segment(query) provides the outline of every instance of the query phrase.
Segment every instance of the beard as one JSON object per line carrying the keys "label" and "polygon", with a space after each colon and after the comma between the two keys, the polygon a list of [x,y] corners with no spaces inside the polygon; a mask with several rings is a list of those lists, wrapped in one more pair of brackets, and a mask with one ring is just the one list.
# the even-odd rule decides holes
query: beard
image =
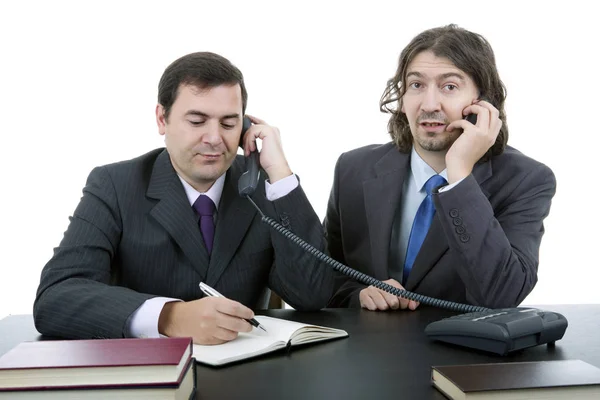
{"label": "beard", "polygon": [[427,133],[415,135],[414,139],[418,144],[422,148],[427,151],[438,152],[447,151],[452,145],[461,133],[460,130],[454,130],[454,131],[446,133],[442,135],[433,135],[429,136]]}
{"label": "beard", "polygon": [[417,119],[415,127],[411,127],[415,133],[413,138],[421,148],[427,151],[438,152],[447,151],[462,132],[462,129],[456,129],[450,132],[445,131],[440,133],[424,132],[420,131],[420,123],[423,121],[436,121],[447,126],[450,122],[445,114],[441,112],[424,112]]}

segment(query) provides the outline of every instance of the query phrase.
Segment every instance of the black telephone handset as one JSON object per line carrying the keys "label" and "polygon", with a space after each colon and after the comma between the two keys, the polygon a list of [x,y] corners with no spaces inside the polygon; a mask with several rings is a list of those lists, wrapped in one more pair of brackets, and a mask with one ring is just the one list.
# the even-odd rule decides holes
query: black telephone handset
{"label": "black telephone handset", "polygon": [[[263,222],[311,255],[336,270],[368,286],[374,286],[389,293],[427,305],[464,313],[459,315],[443,319],[429,324],[424,332],[432,339],[504,355],[510,352],[547,343],[552,344],[563,337],[568,325],[566,318],[561,314],[529,308],[492,309],[433,298],[397,288],[338,262],[314,247],[263,213],[250,196],[254,193],[258,183],[259,173],[259,152],[254,150],[246,160],[247,171],[241,176],[238,182],[239,195],[247,198],[258,211]],[[248,118],[244,117],[242,137],[251,124]],[[476,124],[476,114],[470,114],[464,118]]]}
{"label": "black telephone handset", "polygon": [[464,117],[463,119],[467,120],[469,122],[474,125],[477,123],[477,114],[471,113]]}
{"label": "black telephone handset", "polygon": [[[254,150],[245,160],[246,166],[245,165],[246,170],[239,179],[238,184],[238,191],[241,197],[251,196],[257,188],[260,174],[259,165],[259,154],[258,150]],[[252,124],[250,120],[246,115],[243,119],[242,132],[240,138],[240,148],[243,144],[243,139],[246,132]]]}

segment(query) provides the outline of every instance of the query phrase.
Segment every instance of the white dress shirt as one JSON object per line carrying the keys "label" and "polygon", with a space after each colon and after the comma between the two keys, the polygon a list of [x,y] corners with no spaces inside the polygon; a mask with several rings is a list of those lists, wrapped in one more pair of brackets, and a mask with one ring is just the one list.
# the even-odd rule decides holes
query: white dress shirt
{"label": "white dress shirt", "polygon": [[[129,337],[146,338],[157,338],[163,336],[158,333],[158,322],[161,311],[166,303],[176,301],[182,301],[179,299],[160,297],[154,297],[146,301],[134,312],[129,320],[127,332]],[[195,190],[189,183],[179,176],[185,190],[190,206],[194,204],[198,197],[203,194],[209,197],[215,204],[217,211],[224,186],[225,178],[225,173],[215,181],[215,182],[209,190],[205,193],[201,193]],[[273,201],[285,196],[295,189],[299,183],[296,176],[293,174],[272,184],[265,180],[265,186],[266,196],[269,201]],[[216,222],[216,216],[217,212],[215,211],[214,217]]]}

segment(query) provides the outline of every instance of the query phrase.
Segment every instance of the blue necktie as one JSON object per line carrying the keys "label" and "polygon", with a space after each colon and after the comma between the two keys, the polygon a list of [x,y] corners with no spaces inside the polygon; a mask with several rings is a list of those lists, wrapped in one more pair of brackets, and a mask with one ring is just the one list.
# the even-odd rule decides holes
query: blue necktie
{"label": "blue necktie", "polygon": [[403,271],[403,285],[407,280],[412,267],[418,253],[426,236],[432,222],[435,212],[435,208],[432,197],[432,190],[439,186],[447,184],[446,179],[439,175],[432,175],[424,185],[427,195],[420,205],[415,216],[412,227],[408,243],[407,251]]}

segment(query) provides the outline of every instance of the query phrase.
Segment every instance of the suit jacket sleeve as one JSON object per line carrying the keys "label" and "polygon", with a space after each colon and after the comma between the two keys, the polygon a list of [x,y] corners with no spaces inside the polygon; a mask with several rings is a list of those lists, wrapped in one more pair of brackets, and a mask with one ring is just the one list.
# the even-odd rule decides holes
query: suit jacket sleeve
{"label": "suit jacket sleeve", "polygon": [[[330,256],[342,264],[346,264],[342,243],[340,217],[338,208],[339,202],[338,198],[339,194],[340,166],[342,160],[343,154],[338,160],[335,167],[333,184],[328,203],[324,224],[327,242],[327,249]],[[329,307],[360,307],[359,292],[367,286],[339,272],[335,272],[335,292],[329,303]]]}
{"label": "suit jacket sleeve", "polygon": [[542,164],[538,164],[531,172],[526,174],[522,180],[505,200],[503,205],[494,209],[473,176],[469,176],[454,188],[434,195],[434,202],[450,248],[463,261],[456,265],[457,272],[464,283],[466,290],[467,301],[472,304],[493,308],[512,307],[520,304],[533,288],[537,280],[537,270],[539,259],[539,248],[544,231],[543,220],[549,213],[552,198],[556,189],[555,177],[550,169]]}
{"label": "suit jacket sleeve", "polygon": [[[274,264],[269,277],[269,286],[294,308],[303,311],[318,310],[326,306],[333,292],[334,275],[331,267],[321,262],[278,232],[271,228],[271,238],[274,249]],[[325,242],[323,228],[314,210],[300,185],[287,195],[271,202],[271,215],[276,221],[302,239],[321,251],[325,251]]]}
{"label": "suit jacket sleeve", "polygon": [[35,324],[38,331],[45,335],[77,339],[90,338],[124,338],[127,319],[143,302],[153,296],[139,293],[124,287],[110,286],[112,261],[116,254],[122,232],[122,227],[119,206],[110,175],[104,167],[98,167],[90,173],[79,204],[70,220],[69,226],[59,247],[55,248],[53,256],[43,269],[33,311]]}

